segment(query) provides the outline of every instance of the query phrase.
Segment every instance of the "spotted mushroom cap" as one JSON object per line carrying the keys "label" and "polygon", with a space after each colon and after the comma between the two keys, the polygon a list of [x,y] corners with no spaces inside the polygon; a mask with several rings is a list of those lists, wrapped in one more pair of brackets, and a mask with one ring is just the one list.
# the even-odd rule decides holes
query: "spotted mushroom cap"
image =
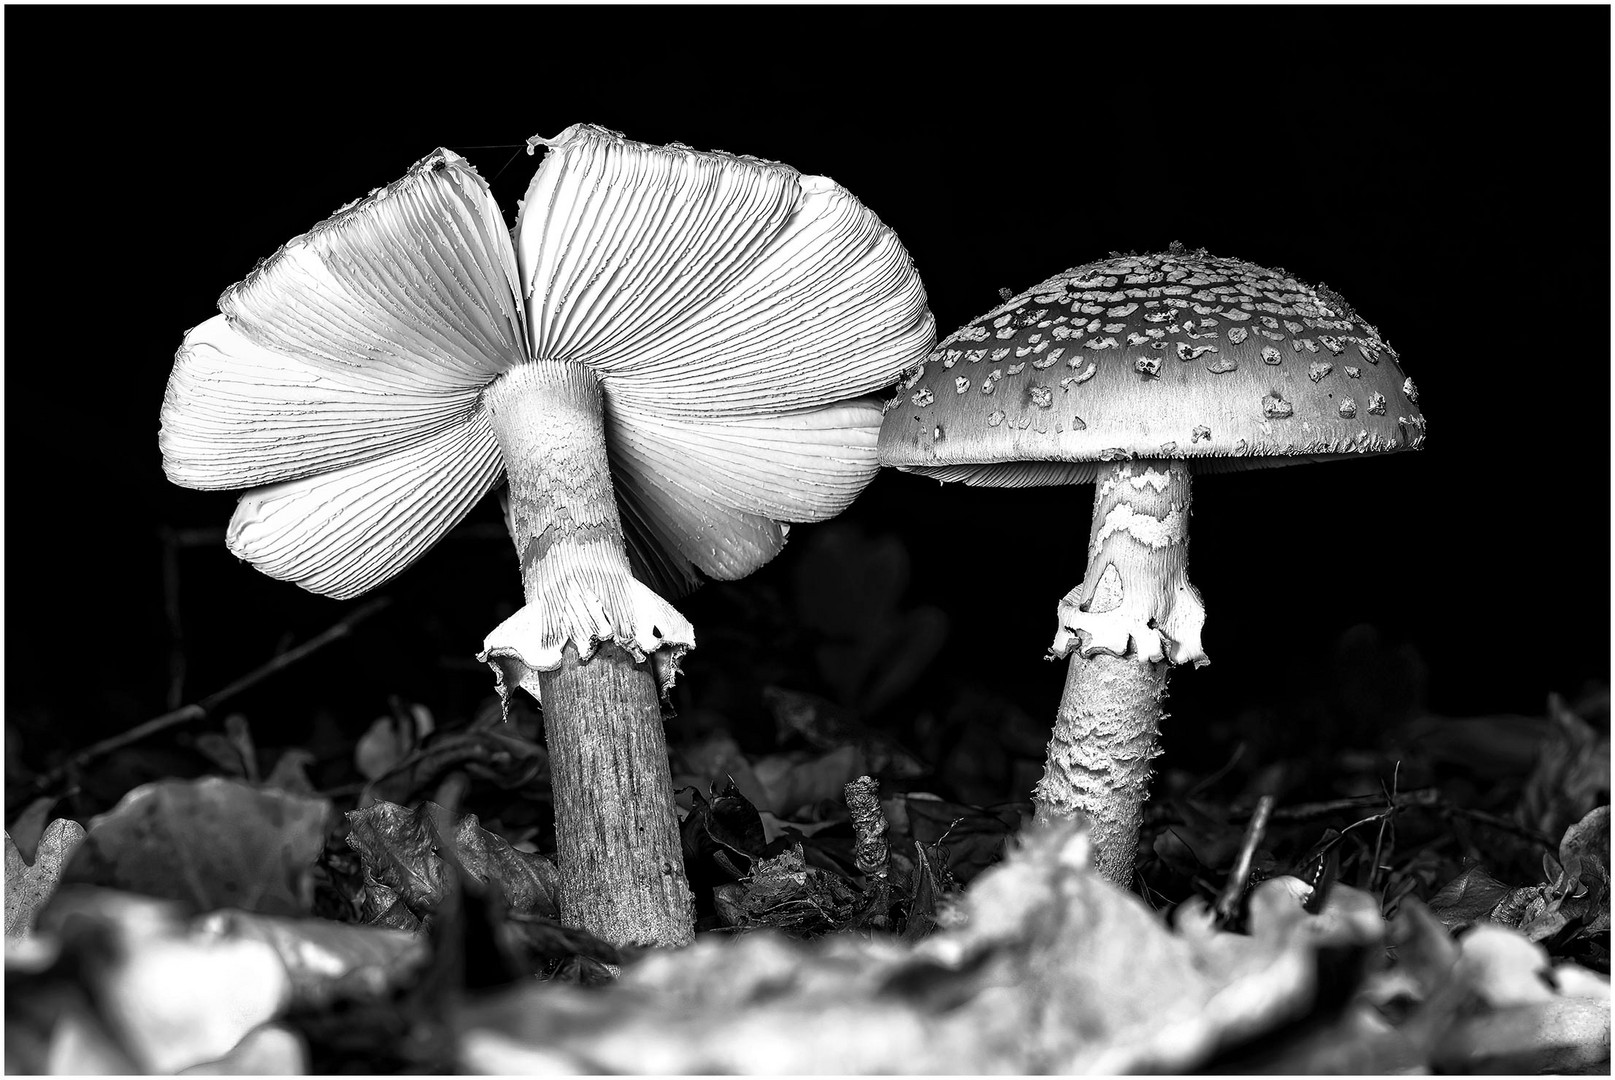
{"label": "spotted mushroom cap", "polygon": [[705,575],[729,579],[749,573],[780,551],[790,522],[823,520],[845,508],[875,474],[880,406],[869,396],[926,355],[936,336],[923,289],[904,247],[874,214],[832,181],[759,159],[637,143],[595,126],[576,125],[551,140],[511,233],[485,182],[465,160],[444,149],[286,245],[220,298],[220,314],[191,330],[178,352],[163,403],[160,442],[167,477],[184,487],[246,489],[228,530],[229,549],[268,574],[341,599],[379,585],[420,556],[500,480],[504,468],[481,393],[500,373],[534,358],[574,362],[591,368],[602,383],[611,470],[636,572],[658,587],[679,591]]}
{"label": "spotted mushroom cap", "polygon": [[1378,332],[1330,290],[1305,285],[1286,272],[1176,247],[1167,253],[1113,256],[1065,271],[1021,293],[942,340],[918,367],[907,373],[887,407],[878,447],[882,464],[942,479],[991,486],[1091,482],[1099,462],[1132,458],[1188,458],[1198,470],[1278,465],[1333,456],[1418,449],[1426,431],[1415,388]]}

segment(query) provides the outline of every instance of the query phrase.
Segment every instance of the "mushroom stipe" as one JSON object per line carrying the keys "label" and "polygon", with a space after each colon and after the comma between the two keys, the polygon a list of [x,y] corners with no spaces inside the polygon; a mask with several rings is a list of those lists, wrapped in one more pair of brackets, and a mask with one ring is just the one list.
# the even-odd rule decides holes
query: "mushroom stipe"
{"label": "mushroom stipe", "polygon": [[[632,576],[610,475],[601,391],[595,375],[583,365],[537,359],[504,373],[484,393],[484,405],[505,461],[509,484],[506,520],[519,558],[526,606],[489,635],[479,659],[492,665],[502,692],[520,685],[541,701],[554,805],[562,919],[608,940],[680,945],[693,941],[693,905],[671,803],[672,786],[660,705],[660,689],[672,683],[679,656],[694,645],[694,631],[677,610]],[[592,625],[582,656],[568,625]],[[553,656],[532,648],[532,642],[564,641]]]}
{"label": "mushroom stipe", "polygon": [[585,664],[569,643],[558,668],[537,675],[545,701],[544,720],[552,789],[569,795],[554,800],[558,866],[562,868],[561,917],[569,925],[586,926],[605,940],[685,944],[693,940],[694,902],[683,863],[677,822],[661,801],[672,786],[658,690],[648,661],[636,660],[616,645],[602,644]]}
{"label": "mushroom stipe", "polygon": [[1130,881],[1152,759],[1159,754],[1159,728],[1170,663],[1208,664],[1199,640],[1205,614],[1199,594],[1187,577],[1190,477],[1188,465],[1178,460],[1100,463],[1087,556],[1088,576],[1058,604],[1059,627],[1049,658],[1070,657],[1066,683],[1048,746],[1045,774],[1033,793],[1039,821],[1084,814],[1091,819],[1095,869],[1112,881]]}

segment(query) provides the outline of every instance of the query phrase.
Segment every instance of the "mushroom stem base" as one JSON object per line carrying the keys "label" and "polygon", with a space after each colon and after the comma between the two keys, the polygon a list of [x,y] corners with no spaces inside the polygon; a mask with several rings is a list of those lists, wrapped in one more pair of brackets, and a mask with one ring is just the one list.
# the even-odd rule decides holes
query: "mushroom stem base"
{"label": "mushroom stem base", "polygon": [[1101,653],[1088,657],[1072,652],[1064,692],[1048,748],[1045,774],[1034,790],[1037,822],[1044,823],[1082,815],[1090,820],[1095,869],[1108,880],[1127,887],[1131,882],[1152,761],[1159,753],[1159,723],[1169,665],[1163,662],[1145,663]]}
{"label": "mushroom stem base", "polygon": [[656,684],[647,661],[636,661],[618,646],[602,642],[586,663],[568,643],[559,668],[537,673],[544,704],[544,723],[554,793],[562,921],[615,943],[679,946],[693,942],[693,900],[683,865],[679,833],[672,814],[670,769]]}

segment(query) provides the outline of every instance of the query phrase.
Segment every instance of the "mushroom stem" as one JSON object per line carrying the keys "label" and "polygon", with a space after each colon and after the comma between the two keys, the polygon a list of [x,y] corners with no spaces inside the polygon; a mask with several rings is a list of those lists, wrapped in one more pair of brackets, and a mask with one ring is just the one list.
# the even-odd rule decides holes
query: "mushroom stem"
{"label": "mushroom stem", "polygon": [[586,663],[571,644],[566,647],[561,668],[539,674],[554,804],[558,865],[562,876],[561,920],[611,942],[679,946],[694,941],[693,900],[682,860],[660,704],[649,661],[636,662],[620,647],[605,642]]}
{"label": "mushroom stem", "polygon": [[1101,464],[1097,478],[1086,577],[1059,605],[1059,627],[1050,658],[1069,656],[1069,671],[1048,750],[1045,774],[1033,793],[1040,822],[1081,813],[1091,820],[1096,869],[1108,879],[1123,885],[1130,883],[1152,759],[1157,756],[1162,700],[1171,663],[1207,663],[1199,642],[1204,613],[1199,594],[1186,578],[1190,481],[1187,463],[1171,460],[1136,460]]}
{"label": "mushroom stem", "polygon": [[611,484],[600,386],[590,368],[565,362],[538,359],[504,373],[483,397],[510,477],[508,520],[521,563],[527,607],[569,625],[601,628],[572,633],[560,651],[559,664],[533,672],[541,693],[554,799],[562,920],[612,942],[673,946],[693,941],[693,903],[682,861],[656,677],[650,662],[610,629],[635,602],[633,581]]}
{"label": "mushroom stem", "polygon": [[1047,751],[1045,774],[1034,790],[1036,819],[1040,824],[1084,814],[1090,821],[1094,868],[1106,879],[1124,887],[1131,884],[1144,803],[1151,774],[1150,761],[1159,754],[1159,724],[1168,668],[1166,662],[1143,664],[1102,653],[1086,658],[1075,651],[1070,658],[1063,695]]}

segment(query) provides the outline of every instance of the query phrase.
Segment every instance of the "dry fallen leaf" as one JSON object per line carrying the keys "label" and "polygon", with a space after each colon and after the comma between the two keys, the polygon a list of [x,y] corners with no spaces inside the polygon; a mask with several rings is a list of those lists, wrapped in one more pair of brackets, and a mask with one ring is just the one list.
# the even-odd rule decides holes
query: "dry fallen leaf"
{"label": "dry fallen leaf", "polygon": [[1514,930],[1482,924],[1463,937],[1453,979],[1479,1007],[1466,1010],[1446,1033],[1436,1051],[1434,1062],[1441,1071],[1507,1073],[1583,1072],[1607,1067],[1610,1054],[1610,980],[1569,964],[1554,968],[1544,950]]}
{"label": "dry fallen leaf", "polygon": [[714,890],[718,913],[727,925],[743,928],[765,926],[802,933],[839,929],[854,913],[860,896],[842,877],[806,864],[801,843],[777,856],[755,860],[745,878]]}
{"label": "dry fallen leaf", "polygon": [[31,866],[26,862],[8,833],[5,838],[5,934],[8,942],[28,936],[40,910],[55,892],[64,868],[84,838],[86,832],[76,821],[58,818],[50,824],[39,839]]}
{"label": "dry fallen leaf", "polygon": [[1610,792],[1611,774],[1610,744],[1607,728],[1603,731],[1573,711],[1559,694],[1548,695],[1547,726],[1542,735],[1537,754],[1521,794],[1521,820],[1549,836],[1560,835],[1570,823],[1585,816]]}
{"label": "dry fallen leaf", "polygon": [[41,970],[8,978],[6,1038],[9,1072],[14,1036],[19,1047],[33,1047],[45,1060],[16,1062],[27,1072],[60,1070],[169,1073],[224,1057],[253,1028],[272,1019],[290,999],[290,981],[275,951],[264,942],[209,933],[189,923],[182,903],[91,886],[65,885],[42,915],[37,935],[55,941],[59,957]]}
{"label": "dry fallen leaf", "polygon": [[[391,803],[378,803],[349,813],[348,845],[361,856],[367,872],[366,890],[388,898],[396,895],[418,918],[436,909],[452,884],[439,847],[439,836],[453,839],[458,864],[481,883],[497,882],[510,912],[555,917],[558,913],[559,874],[552,863],[541,856],[516,849],[506,840],[482,828],[475,815],[456,816],[429,801],[414,810]],[[367,896],[367,912],[374,904],[384,911],[388,903]]]}
{"label": "dry fallen leaf", "polygon": [[268,914],[299,915],[311,909],[311,871],[324,846],[328,802],[280,791],[257,788],[236,780],[211,777],[194,780],[165,780],[132,789],[112,810],[93,819],[83,843],[65,872],[64,882],[104,886],[183,902],[192,913],[234,907]]}
{"label": "dry fallen leaf", "polygon": [[377,927],[342,923],[318,918],[286,918],[235,911],[220,911],[197,917],[192,924],[196,933],[220,940],[255,941],[268,945],[280,959],[289,981],[289,1005],[311,1008],[327,1007],[334,999],[380,998],[398,988],[426,963],[429,955],[425,939],[412,933]]}
{"label": "dry fallen leaf", "polygon": [[1513,889],[1492,877],[1482,866],[1472,866],[1444,886],[1430,902],[1430,910],[1455,930],[1476,922],[1488,922],[1518,930],[1528,940],[1541,942],[1558,937],[1585,938],[1609,931],[1609,806],[1596,807],[1564,832],[1556,859],[1544,856],[1544,880]]}
{"label": "dry fallen leaf", "polygon": [[1310,918],[1282,884],[1263,885],[1254,892],[1250,937],[1213,931],[1174,933],[1137,898],[1110,885],[1088,869],[1086,835],[1061,829],[1033,833],[1005,863],[982,874],[963,903],[964,920],[910,948],[886,938],[834,936],[808,946],[762,931],[731,942],[707,936],[685,951],[653,954],[626,972],[619,986],[583,993],[549,985],[525,988],[469,1006],[459,1017],[465,1068],[472,1071],[590,1071],[647,1073],[914,1073],[1187,1070],[1228,1041],[1244,1038],[1305,1011],[1312,994],[1314,936],[1305,930]]}
{"label": "dry fallen leaf", "polygon": [[235,1075],[258,1076],[281,1075],[305,1075],[309,1072],[308,1051],[303,1041],[295,1032],[276,1024],[266,1024],[250,1031],[228,1052],[217,1060],[199,1064],[180,1070],[180,1075]]}

